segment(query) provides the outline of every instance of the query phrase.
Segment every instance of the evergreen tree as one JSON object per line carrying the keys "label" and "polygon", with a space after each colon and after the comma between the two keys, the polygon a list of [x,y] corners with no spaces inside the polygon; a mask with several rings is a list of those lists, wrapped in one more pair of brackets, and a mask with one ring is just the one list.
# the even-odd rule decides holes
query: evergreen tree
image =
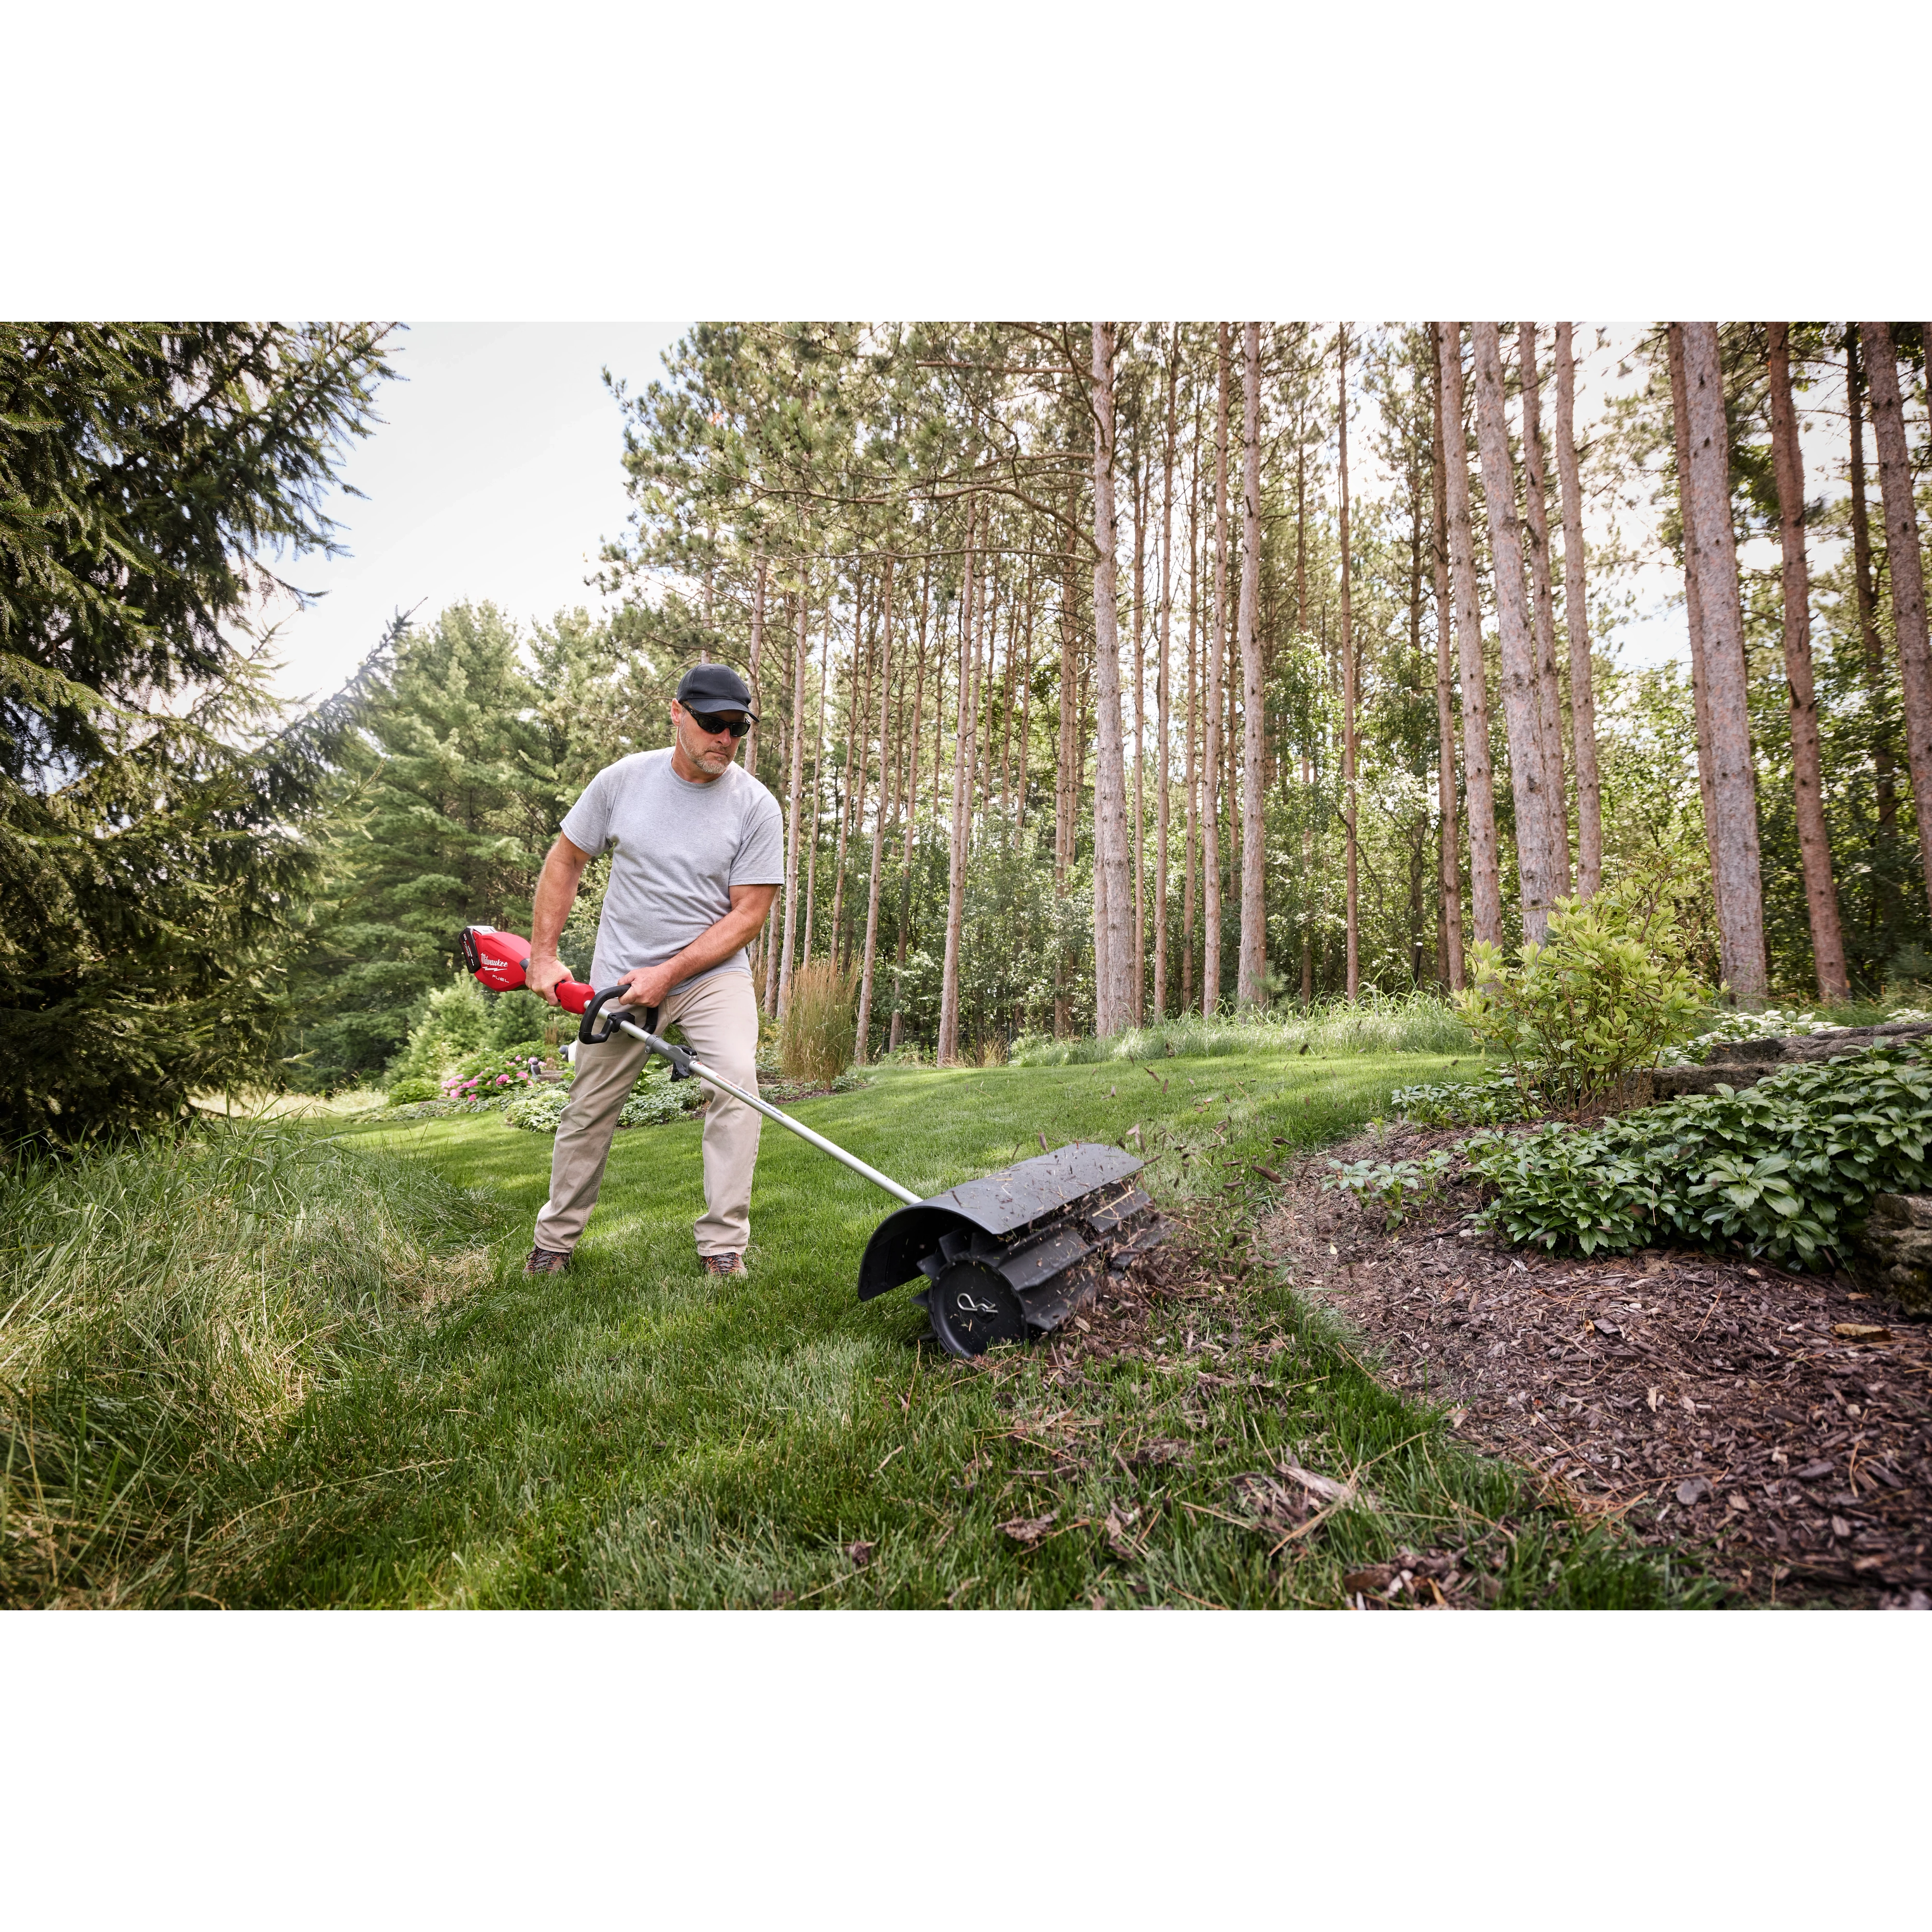
{"label": "evergreen tree", "polygon": [[251,614],[262,593],[284,588],[270,560],[334,547],[322,500],[345,437],[368,430],[386,332],[369,326],[10,325],[0,330],[0,1135],[64,1140],[174,1117],[193,1092],[271,1078],[292,912],[316,865],[302,830],[350,728],[364,680],[298,725],[280,732]]}

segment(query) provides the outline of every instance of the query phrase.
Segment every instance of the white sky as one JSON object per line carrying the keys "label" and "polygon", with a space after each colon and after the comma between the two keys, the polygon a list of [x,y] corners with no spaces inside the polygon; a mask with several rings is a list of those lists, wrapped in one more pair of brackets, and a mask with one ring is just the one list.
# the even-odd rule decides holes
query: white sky
{"label": "white sky", "polygon": [[[603,602],[589,584],[602,542],[625,532],[628,506],[621,465],[622,419],[600,374],[606,365],[637,392],[662,374],[662,356],[687,325],[663,322],[419,322],[399,335],[398,379],[380,392],[382,424],[351,448],[340,476],[365,496],[336,499],[346,556],[298,560],[283,569],[291,581],[326,594],[308,610],[278,610],[279,688],[290,698],[320,698],[340,685],[376,640],[394,610],[419,606],[419,620],[462,598],[494,601],[513,620],[526,624],[580,603],[595,609]],[[1632,616],[1604,640],[1627,664],[1654,663],[1688,653],[1678,572],[1660,559],[1632,574],[1637,600]],[[1616,372],[1640,339],[1644,324],[1606,324],[1606,341],[1598,347],[1597,325],[1577,324],[1579,436],[1587,436],[1608,393],[1628,393],[1642,380],[1640,364],[1624,380]],[[1806,416],[1801,399],[1810,496],[1843,494],[1843,416]],[[1366,436],[1359,442],[1361,494],[1379,494],[1388,482],[1372,474]],[[1618,507],[1627,538],[1649,535],[1647,510]],[[1607,536],[1605,507],[1592,503],[1587,515],[1593,543]],[[1837,410],[1843,396],[1820,391],[1810,400]],[[1554,341],[1546,325],[1539,345],[1546,364]]]}
{"label": "white sky", "polygon": [[623,534],[627,513],[620,413],[600,378],[604,365],[637,392],[662,374],[661,356],[687,325],[669,322],[631,323],[422,322],[398,334],[398,378],[380,389],[377,406],[386,422],[352,448],[339,475],[368,498],[338,497],[334,510],[348,556],[284,560],[280,574],[302,589],[327,593],[307,610],[278,610],[279,688],[289,698],[321,697],[338,686],[377,641],[393,610],[419,605],[418,622],[460,599],[492,600],[518,622],[549,619],[560,608],[602,602],[587,584],[603,540]]}

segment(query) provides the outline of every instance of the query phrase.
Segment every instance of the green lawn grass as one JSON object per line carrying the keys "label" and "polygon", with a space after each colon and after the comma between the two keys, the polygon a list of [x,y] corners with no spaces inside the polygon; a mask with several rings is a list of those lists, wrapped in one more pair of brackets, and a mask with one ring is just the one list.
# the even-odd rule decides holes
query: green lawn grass
{"label": "green lawn grass", "polygon": [[[1382,1387],[1358,1364],[1348,1336],[1270,1267],[1245,1265],[1269,1185],[1255,1168],[1331,1141],[1383,1110],[1392,1088],[1450,1073],[1450,1058],[1410,1054],[1374,1058],[1256,1057],[970,1071],[886,1069],[862,1091],[800,1104],[802,1118],[924,1195],[1068,1139],[1117,1141],[1140,1128],[1156,1198],[1192,1231],[1202,1264],[1154,1322],[1156,1360],[1093,1358],[1056,1373],[1046,1350],[1012,1349],[964,1365],[920,1342],[926,1318],[903,1291],[861,1306],[854,1290],[860,1253],[890,1199],[774,1126],[764,1131],[748,1280],[721,1282],[698,1271],[690,1226],[702,1208],[697,1124],[635,1129],[616,1137],[600,1206],[567,1276],[527,1280],[519,1270],[546,1185],[551,1141],[486,1116],[293,1130],[365,1163],[372,1203],[401,1175],[440,1176],[440,1228],[459,1209],[489,1256],[454,1297],[357,1328],[259,1450],[202,1483],[177,1562],[148,1567],[130,1600],[300,1605],[980,1606],[1339,1604],[1346,1573],[1408,1547],[1478,1550],[1491,1571],[1484,1594],[1502,1604],[1640,1605],[1701,1600],[1696,1580],[1539,1504],[1519,1472],[1463,1450],[1437,1414]],[[1291,1456],[1365,1492],[1288,1546],[1240,1522],[1232,1479]],[[1051,1534],[1022,1548],[999,1526],[1052,1514]],[[1187,1444],[1186,1460],[1148,1465],[1136,1452],[1152,1438]],[[1202,1371],[1240,1367],[1240,1388],[1202,1382]]]}

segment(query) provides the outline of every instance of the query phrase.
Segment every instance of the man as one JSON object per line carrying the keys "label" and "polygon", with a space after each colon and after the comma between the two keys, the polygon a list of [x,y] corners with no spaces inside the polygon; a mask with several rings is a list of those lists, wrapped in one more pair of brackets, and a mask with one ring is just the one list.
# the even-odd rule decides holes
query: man
{"label": "man", "polygon": [[[658,1030],[679,1024],[695,1053],[735,1083],[755,1093],[758,1012],[746,949],[766,920],[783,877],[782,817],[776,799],[734,760],[737,743],[754,718],[748,688],[728,666],[701,663],[684,674],[672,707],[673,746],[626,757],[597,773],[564,819],[536,886],[527,985],[554,1005],[556,986],[568,976],[556,948],[587,863],[597,852],[609,851],[612,863],[597,937],[591,982],[600,990],[621,982],[622,1005],[658,1009]],[[616,1123],[647,1049],[620,1032],[605,1044],[579,1050],[574,1083],[556,1138],[549,1199],[538,1216],[526,1274],[562,1271],[596,1204]],[[712,1090],[701,1136],[706,1214],[694,1224],[698,1252],[708,1274],[742,1276],[760,1117],[749,1106]]]}

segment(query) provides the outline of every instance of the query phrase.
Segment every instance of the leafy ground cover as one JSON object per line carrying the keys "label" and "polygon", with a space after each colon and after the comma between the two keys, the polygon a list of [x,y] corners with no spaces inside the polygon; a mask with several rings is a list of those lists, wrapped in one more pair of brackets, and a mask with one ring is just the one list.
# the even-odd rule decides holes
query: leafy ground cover
{"label": "leafy ground cover", "polygon": [[1744,1248],[1754,1255],[1813,1268],[1849,1260],[1851,1234],[1880,1192],[1922,1190],[1932,1173],[1932,1076],[1916,1045],[1881,1047],[1783,1069],[1740,1093],[1695,1096],[1638,1110],[1585,1132],[1555,1121],[1515,1135],[1501,1130],[1473,1136],[1463,1146],[1473,1170],[1496,1191],[1484,1217],[1516,1241],[1563,1252],[1624,1252],[1660,1240]]}
{"label": "leafy ground cover", "polygon": [[[337,1352],[291,1382],[245,1448],[205,1470],[178,1562],[100,1564],[58,1586],[71,1600],[272,1604],[1218,1606],[1430,1601],[1635,1605],[1701,1600],[1702,1586],[1671,1557],[1586,1522],[1514,1466],[1472,1452],[1427,1396],[1384,1387],[1355,1359],[1347,1330],[1294,1292],[1253,1238],[1286,1162],[1382,1111],[1395,1084],[1451,1071],[1446,1060],[1249,1057],[1187,1065],[881,1070],[866,1091],[802,1103],[811,1123],[924,1193],[1073,1136],[1144,1147],[1153,1186],[1180,1234],[1161,1270],[1113,1293],[1058,1345],[958,1364],[921,1342],[925,1317],[901,1294],[861,1306],[853,1294],[857,1256],[886,1203],[871,1189],[776,1130],[764,1138],[749,1280],[720,1282],[697,1273],[689,1228],[701,1204],[695,1122],[618,1137],[600,1214],[568,1276],[530,1282],[517,1271],[546,1182],[549,1142],[488,1115],[338,1127],[310,1151],[362,1172],[372,1194],[406,1172],[434,1208],[422,1250],[466,1256],[464,1292],[341,1328]],[[57,1588],[20,1512],[21,1478],[9,1472],[10,1599],[47,1601]],[[10,1353],[14,1444],[38,1371]]]}

